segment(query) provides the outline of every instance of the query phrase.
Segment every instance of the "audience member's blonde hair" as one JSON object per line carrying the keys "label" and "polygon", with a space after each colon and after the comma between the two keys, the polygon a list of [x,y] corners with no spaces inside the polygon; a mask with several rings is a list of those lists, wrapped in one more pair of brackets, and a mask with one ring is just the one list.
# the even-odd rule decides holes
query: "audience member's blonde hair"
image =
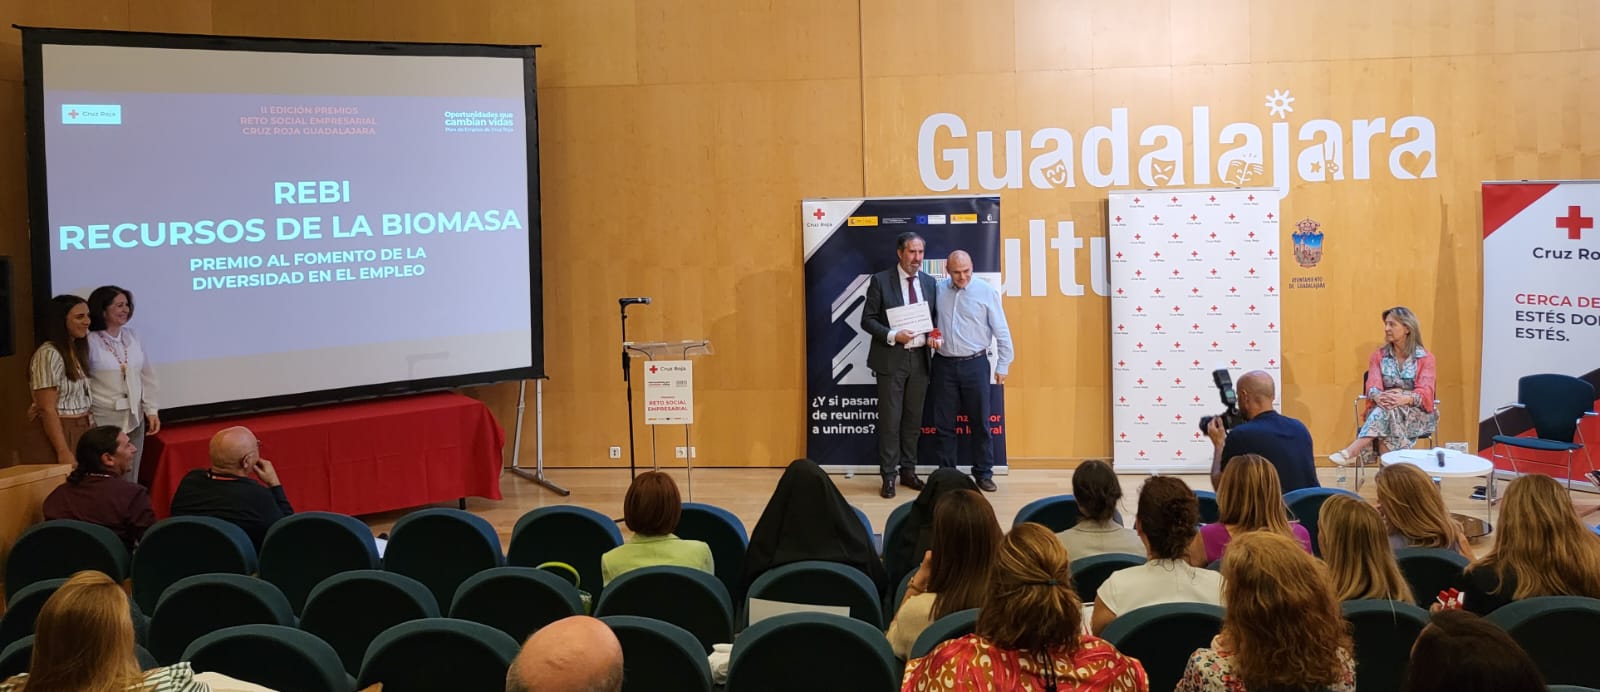
{"label": "audience member's blonde hair", "polygon": [[1374,477],[1380,513],[1393,531],[1405,537],[1408,544],[1417,547],[1452,548],[1461,538],[1460,528],[1450,517],[1439,491],[1422,469],[1410,464],[1394,464],[1380,469]]}
{"label": "audience member's blonde hair", "polygon": [[1259,530],[1271,531],[1292,538],[1287,506],[1283,502],[1281,484],[1275,468],[1266,458],[1256,454],[1245,454],[1230,458],[1222,474],[1217,492],[1219,523],[1239,530],[1235,533]]}
{"label": "audience member's blonde hair", "polygon": [[73,575],[46,602],[36,619],[34,645],[24,692],[119,692],[140,686],[143,676],[135,655],[135,644],[129,602],[120,584],[98,571],[82,571]]}
{"label": "audience member's blonde hair", "polygon": [[1382,518],[1377,511],[1360,499],[1344,495],[1333,495],[1326,500],[1320,510],[1318,540],[1321,554],[1330,574],[1337,600],[1382,599],[1413,602],[1412,593],[1395,559]]}
{"label": "audience member's blonde hair", "polygon": [[1498,538],[1493,552],[1469,566],[1469,570],[1491,570],[1503,586],[1510,578],[1515,580],[1514,600],[1550,595],[1567,595],[1600,598],[1600,537],[1591,532],[1578,517],[1568,493],[1551,477],[1540,475],[1524,475],[1513,480],[1504,491]]}
{"label": "audience member's blonde hair", "polygon": [[990,593],[978,615],[976,633],[1001,649],[1033,653],[1041,653],[1065,646],[1068,657],[1077,648],[1082,619],[1082,603],[1073,589],[1068,555],[1056,535],[1043,525],[1025,522],[1013,527],[1001,543],[990,579]]}
{"label": "audience member's blonde hair", "polygon": [[1221,637],[1225,648],[1232,652],[1234,673],[1247,689],[1324,687],[1342,681],[1345,668],[1339,652],[1354,656],[1350,637],[1325,566],[1292,538],[1274,533],[1257,531],[1232,538],[1222,563],[1224,618]]}

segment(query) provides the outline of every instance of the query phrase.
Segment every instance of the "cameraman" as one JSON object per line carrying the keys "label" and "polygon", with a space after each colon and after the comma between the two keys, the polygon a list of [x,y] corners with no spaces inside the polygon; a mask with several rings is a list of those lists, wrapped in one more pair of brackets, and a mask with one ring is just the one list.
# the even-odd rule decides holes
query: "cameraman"
{"label": "cameraman", "polygon": [[1275,385],[1269,374],[1262,371],[1252,371],[1241,376],[1237,383],[1239,409],[1246,422],[1225,431],[1220,416],[1212,420],[1206,431],[1215,449],[1210,475],[1214,488],[1218,486],[1226,460],[1245,454],[1258,454],[1269,460],[1277,470],[1283,493],[1306,487],[1320,487],[1315,470],[1311,437],[1305,425],[1296,419],[1281,415],[1274,410]]}

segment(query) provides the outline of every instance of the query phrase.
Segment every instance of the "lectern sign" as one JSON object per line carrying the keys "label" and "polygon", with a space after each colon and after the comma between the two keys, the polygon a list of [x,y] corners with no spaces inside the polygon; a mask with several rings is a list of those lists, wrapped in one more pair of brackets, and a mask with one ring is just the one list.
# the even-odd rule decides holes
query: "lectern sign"
{"label": "lectern sign", "polygon": [[643,369],[645,385],[645,422],[649,425],[693,425],[693,383],[692,360],[657,360],[645,363]]}

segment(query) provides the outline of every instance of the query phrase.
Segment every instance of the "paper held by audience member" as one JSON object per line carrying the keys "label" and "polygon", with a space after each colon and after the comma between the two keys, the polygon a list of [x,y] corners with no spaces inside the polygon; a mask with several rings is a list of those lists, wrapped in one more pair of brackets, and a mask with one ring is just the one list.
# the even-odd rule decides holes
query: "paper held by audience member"
{"label": "paper held by audience member", "polygon": [[931,316],[930,305],[929,301],[920,301],[916,303],[901,306],[888,308],[886,312],[890,327],[892,332],[909,331],[913,334],[920,337],[932,331],[935,327]]}

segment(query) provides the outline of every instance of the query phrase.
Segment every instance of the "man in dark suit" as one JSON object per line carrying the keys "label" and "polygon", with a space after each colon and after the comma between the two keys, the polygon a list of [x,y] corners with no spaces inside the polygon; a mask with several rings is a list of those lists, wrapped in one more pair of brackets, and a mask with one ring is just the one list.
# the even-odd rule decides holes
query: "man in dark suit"
{"label": "man in dark suit", "polygon": [[926,302],[937,324],[935,302],[937,286],[932,276],[920,270],[925,248],[924,239],[913,231],[897,236],[897,266],[874,274],[869,282],[861,326],[871,337],[867,363],[877,380],[879,457],[882,482],[881,497],[892,498],[896,493],[896,470],[900,483],[914,490],[921,490],[925,484],[915,474],[925,394],[928,388],[931,353],[927,334],[915,334],[908,330],[892,331],[887,316],[888,308]]}

